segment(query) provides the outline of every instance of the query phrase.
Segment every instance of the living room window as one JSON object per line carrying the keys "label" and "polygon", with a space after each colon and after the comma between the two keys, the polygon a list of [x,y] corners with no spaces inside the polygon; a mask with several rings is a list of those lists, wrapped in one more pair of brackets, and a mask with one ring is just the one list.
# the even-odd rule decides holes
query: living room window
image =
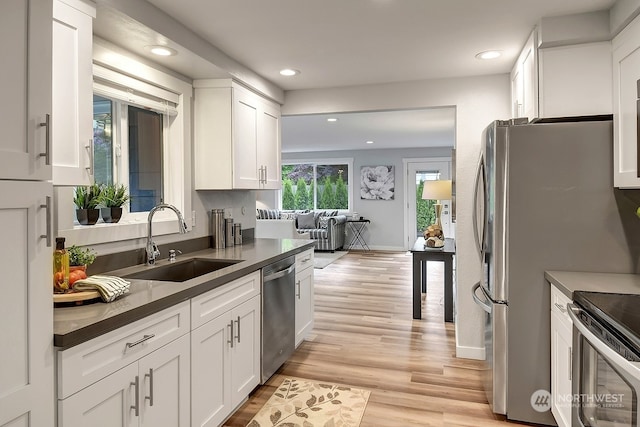
{"label": "living room window", "polygon": [[283,184],[280,201],[282,210],[336,210],[345,212],[351,210],[352,196],[352,159],[334,159],[326,161],[300,161],[283,163],[282,170],[282,180]]}

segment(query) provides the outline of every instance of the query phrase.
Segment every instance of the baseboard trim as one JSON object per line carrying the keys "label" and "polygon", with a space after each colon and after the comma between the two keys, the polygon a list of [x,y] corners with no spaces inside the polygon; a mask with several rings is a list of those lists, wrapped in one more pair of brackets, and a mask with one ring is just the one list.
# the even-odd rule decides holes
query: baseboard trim
{"label": "baseboard trim", "polygon": [[456,345],[456,357],[461,358],[479,360],[485,360],[486,357],[485,348],[469,347]]}

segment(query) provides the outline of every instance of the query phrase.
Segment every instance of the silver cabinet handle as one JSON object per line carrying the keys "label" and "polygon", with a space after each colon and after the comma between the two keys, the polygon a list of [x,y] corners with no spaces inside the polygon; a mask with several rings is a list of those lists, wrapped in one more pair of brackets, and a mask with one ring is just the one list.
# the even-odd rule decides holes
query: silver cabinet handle
{"label": "silver cabinet handle", "polygon": [[572,366],[573,358],[572,351],[572,347],[568,347],[568,360],[569,362],[568,367],[569,365],[568,374],[568,380],[571,381],[572,381]]}
{"label": "silver cabinet handle", "polygon": [[45,142],[45,151],[40,153],[39,152],[39,157],[45,157],[45,165],[51,165],[51,137],[50,114],[46,114],[45,118],[45,122],[38,123],[40,127],[46,127]]}
{"label": "silver cabinet handle", "polygon": [[299,299],[301,299],[301,282],[299,279],[296,283],[297,287],[296,297]]}
{"label": "silver cabinet handle", "polygon": [[226,342],[229,343],[231,348],[235,347],[234,346],[233,337],[234,339],[234,321],[232,320],[229,324],[230,331],[229,340]]}
{"label": "silver cabinet handle", "polygon": [[153,368],[150,368],[148,374],[145,374],[145,378],[149,377],[149,396],[145,396],[145,400],[149,400],[150,406],[153,406],[154,386],[153,388]]}
{"label": "silver cabinet handle", "polygon": [[46,234],[41,235],[40,238],[46,239],[46,246],[51,248],[52,242],[52,232],[51,207],[51,196],[46,196],[46,203],[39,207],[46,209]]}
{"label": "silver cabinet handle", "polygon": [[135,347],[136,346],[150,339],[155,337],[155,334],[150,334],[148,335],[144,335],[143,338],[139,339],[139,340],[132,343],[128,342],[126,343],[126,347],[129,348]]}
{"label": "silver cabinet handle", "polygon": [[264,167],[264,177],[263,184],[265,184],[266,186],[267,182],[268,170],[266,164]]}
{"label": "silver cabinet handle", "polygon": [[237,338],[238,343],[240,343],[240,320],[241,320],[240,316],[238,316],[236,321],[237,325],[237,333],[235,337]]}
{"label": "silver cabinet handle", "polygon": [[85,146],[86,151],[87,150],[89,157],[89,165],[85,167],[85,168],[90,176],[94,176],[94,155],[93,138],[89,138],[89,144]]}
{"label": "silver cabinet handle", "polygon": [[301,259],[301,263],[304,263],[302,264],[309,262],[311,260],[311,256],[310,256],[306,258],[302,260]]}
{"label": "silver cabinet handle", "polygon": [[563,314],[567,312],[566,308],[562,306],[562,305],[558,303],[554,303],[555,307]]}
{"label": "silver cabinet handle", "polygon": [[130,409],[134,409],[135,411],[135,416],[139,416],[140,405],[139,390],[139,376],[137,375],[136,374],[135,381],[130,383],[130,385],[134,386],[135,390],[135,404],[130,407]]}

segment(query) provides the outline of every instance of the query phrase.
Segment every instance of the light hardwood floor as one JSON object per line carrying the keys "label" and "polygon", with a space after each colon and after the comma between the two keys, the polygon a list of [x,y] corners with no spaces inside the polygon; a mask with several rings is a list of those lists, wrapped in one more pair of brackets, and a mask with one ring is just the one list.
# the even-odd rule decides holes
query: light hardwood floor
{"label": "light hardwood floor", "polygon": [[315,270],[315,328],[308,341],[303,342],[288,362],[263,386],[255,390],[248,401],[226,422],[225,426],[245,426],[287,376],[344,384],[372,390],[361,426],[466,426],[473,427],[496,426],[518,426],[492,413],[486,399],[481,380],[481,362],[455,358],[454,324],[443,322],[443,263],[428,263],[428,291],[423,303],[423,320],[412,320],[411,281],[411,255],[397,252],[352,252],[325,268]]}

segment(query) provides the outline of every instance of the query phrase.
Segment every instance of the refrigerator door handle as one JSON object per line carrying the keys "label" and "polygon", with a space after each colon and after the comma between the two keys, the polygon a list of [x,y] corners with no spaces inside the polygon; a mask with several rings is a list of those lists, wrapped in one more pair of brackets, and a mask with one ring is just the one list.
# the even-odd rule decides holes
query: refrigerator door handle
{"label": "refrigerator door handle", "polygon": [[[485,228],[486,216],[486,186],[484,180],[484,173],[485,169],[483,156],[481,155],[478,166],[474,186],[474,200],[473,204],[474,210],[473,220],[474,236],[478,253],[482,255],[483,249]],[[482,233],[481,236],[478,222],[478,195],[480,182],[481,178],[483,181],[482,185],[483,207],[483,226]]]}
{"label": "refrigerator door handle", "polygon": [[[481,286],[481,282],[477,282],[472,288],[472,296],[475,302],[485,311],[490,314],[492,309],[491,305],[487,303],[486,295],[484,290]],[[485,301],[483,301],[477,296],[476,292],[478,288],[481,288],[485,297]]]}

